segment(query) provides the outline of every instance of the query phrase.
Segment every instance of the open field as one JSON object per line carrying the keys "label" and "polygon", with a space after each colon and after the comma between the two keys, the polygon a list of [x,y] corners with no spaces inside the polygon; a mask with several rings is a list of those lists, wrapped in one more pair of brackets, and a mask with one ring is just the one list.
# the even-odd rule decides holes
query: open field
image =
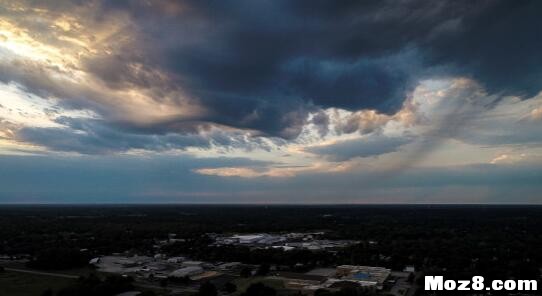
{"label": "open field", "polygon": [[236,296],[239,295],[243,292],[252,284],[258,283],[262,283],[266,286],[279,290],[284,288],[284,286],[283,282],[279,280],[269,279],[268,279],[264,277],[253,277],[249,278],[241,278],[237,279],[233,282],[237,287],[237,291],[232,295]]}
{"label": "open field", "polygon": [[39,296],[45,290],[49,288],[56,291],[73,283],[74,279],[63,278],[59,277],[42,275],[24,273],[16,272],[6,271],[1,273],[0,274],[0,295],[5,296]]}
{"label": "open field", "polygon": [[[62,271],[62,273],[49,273],[26,269],[17,269],[7,268],[5,272],[0,273],[0,296],[27,296],[25,295],[39,296],[45,290],[50,288],[55,292],[70,285],[77,279],[78,275],[84,274],[84,269]],[[146,291],[152,291],[157,295],[169,295],[170,291],[175,293],[176,289],[164,289],[150,285],[146,285],[139,283],[133,283],[137,288],[133,290]]]}
{"label": "open field", "polygon": [[37,270],[33,269],[26,266],[25,261],[0,261],[0,265],[8,269],[12,269],[24,271],[43,272],[49,272],[55,274],[64,274],[70,276],[87,276],[91,273],[95,273],[97,272],[90,267],[84,267],[68,269],[58,270],[49,270],[51,271]]}

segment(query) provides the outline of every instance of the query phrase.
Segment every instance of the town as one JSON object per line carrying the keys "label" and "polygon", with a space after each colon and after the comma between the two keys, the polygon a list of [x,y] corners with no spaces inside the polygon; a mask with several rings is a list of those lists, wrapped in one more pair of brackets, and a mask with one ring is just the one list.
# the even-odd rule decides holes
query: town
{"label": "town", "polygon": [[205,283],[210,283],[224,294],[229,294],[237,291],[238,287],[232,283],[249,282],[254,282],[254,278],[273,287],[279,287],[283,295],[298,292],[304,295],[314,295],[317,290],[339,291],[342,287],[349,287],[358,288],[370,291],[374,294],[380,293],[388,295],[414,295],[414,285],[415,269],[409,266],[402,271],[395,271],[382,267],[342,265],[332,268],[317,268],[304,273],[281,271],[276,266],[272,266],[265,270],[261,266],[245,264],[238,262],[212,262],[192,261],[187,258],[177,257],[169,258],[158,255],[154,257],[140,256],[106,256],[93,259],[90,263],[94,265],[98,271],[132,277],[142,284],[162,286],[178,292],[197,292],[199,286]]}
{"label": "town", "polygon": [[[197,206],[65,207],[20,207],[0,208],[0,242],[0,296],[173,296],[177,295],[196,296],[411,296],[434,295],[424,290],[424,276],[429,275],[442,275],[449,278],[460,274],[462,279],[481,274],[488,279],[525,279],[540,280],[542,237],[535,237],[535,242],[524,239],[526,234],[538,231],[542,218],[542,208],[508,207],[458,207],[396,206],[331,207]],[[525,248],[526,241],[537,248]]]}
{"label": "town", "polygon": [[[371,295],[385,294],[391,296],[405,296],[414,295],[416,288],[414,281],[416,277],[416,269],[412,266],[405,266],[404,270],[396,271],[383,267],[348,265],[329,266],[312,268],[305,272],[298,272],[303,269],[302,263],[297,263],[293,271],[292,267],[276,264],[249,264],[241,262],[201,261],[185,256],[168,256],[161,251],[169,246],[187,241],[173,233],[169,233],[166,240],[156,240],[155,253],[151,255],[139,255],[129,251],[94,257],[89,262],[89,267],[103,275],[110,274],[132,279],[135,287],[146,287],[162,291],[166,295],[177,295],[189,293],[197,293],[203,285],[212,285],[219,295],[239,294],[246,291],[251,285],[260,284],[266,285],[280,295],[300,294],[305,295],[315,295],[324,291],[332,293],[348,288]],[[221,235],[210,233],[205,235],[213,240],[209,246],[244,246],[253,249],[279,249],[286,252],[297,250],[335,252],[339,249],[358,243],[358,241],[321,239],[323,232],[311,233],[284,233],[274,234],[268,233]],[[9,265],[10,260],[22,263],[27,260],[3,256],[0,262]],[[139,291],[129,291],[121,295],[140,295]],[[82,248],[81,252],[88,251]]]}

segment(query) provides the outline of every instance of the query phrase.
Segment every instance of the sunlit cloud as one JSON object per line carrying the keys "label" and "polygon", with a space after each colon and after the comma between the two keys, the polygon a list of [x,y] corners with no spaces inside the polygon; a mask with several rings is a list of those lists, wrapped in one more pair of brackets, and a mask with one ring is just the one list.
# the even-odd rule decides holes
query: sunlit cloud
{"label": "sunlit cloud", "polygon": [[334,163],[318,162],[320,163],[315,163],[305,166],[275,166],[254,168],[250,167],[230,167],[208,168],[201,168],[193,170],[198,174],[214,176],[227,177],[256,178],[259,177],[284,178],[293,177],[300,174],[317,173],[317,174],[346,172],[354,167],[354,163],[350,162]]}
{"label": "sunlit cloud", "polygon": [[532,110],[530,115],[533,120],[538,120],[542,119],[542,107],[538,107]]}

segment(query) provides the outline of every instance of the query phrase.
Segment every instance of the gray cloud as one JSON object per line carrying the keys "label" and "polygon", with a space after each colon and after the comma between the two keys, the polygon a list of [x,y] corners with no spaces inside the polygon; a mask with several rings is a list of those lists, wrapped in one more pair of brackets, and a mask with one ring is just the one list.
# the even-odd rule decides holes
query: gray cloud
{"label": "gray cloud", "polygon": [[539,122],[528,120],[519,120],[512,118],[506,118],[492,117],[490,113],[488,116],[482,117],[472,121],[469,126],[455,137],[469,144],[488,146],[511,145],[532,145],[539,146],[542,142],[542,130]]}
{"label": "gray cloud", "polygon": [[56,151],[75,152],[85,154],[105,154],[123,152],[133,149],[140,149],[154,151],[164,151],[176,149],[184,149],[188,147],[209,148],[213,145],[250,150],[254,148],[265,148],[265,144],[258,141],[248,141],[241,135],[218,131],[205,134],[198,133],[188,134],[169,133],[159,134],[149,133],[145,134],[138,130],[133,131],[121,126],[115,126],[108,122],[98,119],[59,117],[56,121],[64,127],[25,127],[18,130],[14,137],[18,140],[42,145]]}
{"label": "gray cloud", "polygon": [[333,161],[343,161],[357,157],[372,157],[396,151],[402,146],[409,143],[413,140],[411,137],[390,137],[379,134],[371,134],[362,138],[351,140],[345,140],[333,144],[322,146],[311,147],[304,149],[308,152],[324,156]]}
{"label": "gray cloud", "polygon": [[322,137],[328,134],[329,130],[329,125],[330,121],[329,117],[325,112],[321,111],[314,115],[311,121],[311,123],[315,125],[319,135]]}

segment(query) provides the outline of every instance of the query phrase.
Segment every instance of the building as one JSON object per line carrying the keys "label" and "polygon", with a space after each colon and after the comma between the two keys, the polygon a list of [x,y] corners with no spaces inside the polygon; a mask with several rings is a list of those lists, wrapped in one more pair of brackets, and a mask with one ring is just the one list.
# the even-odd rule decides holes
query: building
{"label": "building", "polygon": [[232,239],[236,240],[241,244],[254,244],[256,243],[265,237],[263,234],[257,234],[253,235],[237,235],[232,237]]}
{"label": "building", "polygon": [[308,275],[316,275],[328,277],[328,278],[331,277],[335,276],[336,272],[336,269],[334,268],[317,268],[305,273]]}
{"label": "building", "polygon": [[201,266],[200,267],[205,263],[201,261],[184,261],[182,264],[183,267],[197,266]]}
{"label": "building", "polygon": [[120,256],[102,256],[104,257],[95,258],[91,260],[93,265],[101,272],[116,273],[122,274],[133,273],[141,270],[142,267],[155,261],[155,259],[151,257],[141,256],[128,257]]}
{"label": "building", "polygon": [[96,258],[94,258],[89,261],[90,266],[91,265],[95,265],[100,263],[100,258],[98,257]]}
{"label": "building", "polygon": [[180,263],[186,260],[185,259],[184,257],[172,257],[166,260],[168,261],[166,262],[171,263]]}
{"label": "building", "polygon": [[285,241],[285,238],[280,236],[267,235],[265,236],[256,243],[270,245],[278,243]]}
{"label": "building", "polygon": [[170,273],[169,276],[170,277],[180,278],[193,276],[201,274],[204,272],[204,268],[197,266],[189,266],[179,269],[178,269]]}
{"label": "building", "polygon": [[241,262],[230,262],[228,263],[224,263],[218,266],[219,269],[224,271],[233,270],[237,269],[241,267]]}
{"label": "building", "polygon": [[392,270],[381,267],[358,266],[348,265],[342,265],[337,267],[337,272],[336,277],[341,281],[350,281],[355,282],[363,286],[375,286],[379,289],[382,289],[384,283],[391,273]]}
{"label": "building", "polygon": [[282,249],[284,251],[288,251],[295,250],[296,248],[292,246],[272,246],[272,248],[277,249]]}

